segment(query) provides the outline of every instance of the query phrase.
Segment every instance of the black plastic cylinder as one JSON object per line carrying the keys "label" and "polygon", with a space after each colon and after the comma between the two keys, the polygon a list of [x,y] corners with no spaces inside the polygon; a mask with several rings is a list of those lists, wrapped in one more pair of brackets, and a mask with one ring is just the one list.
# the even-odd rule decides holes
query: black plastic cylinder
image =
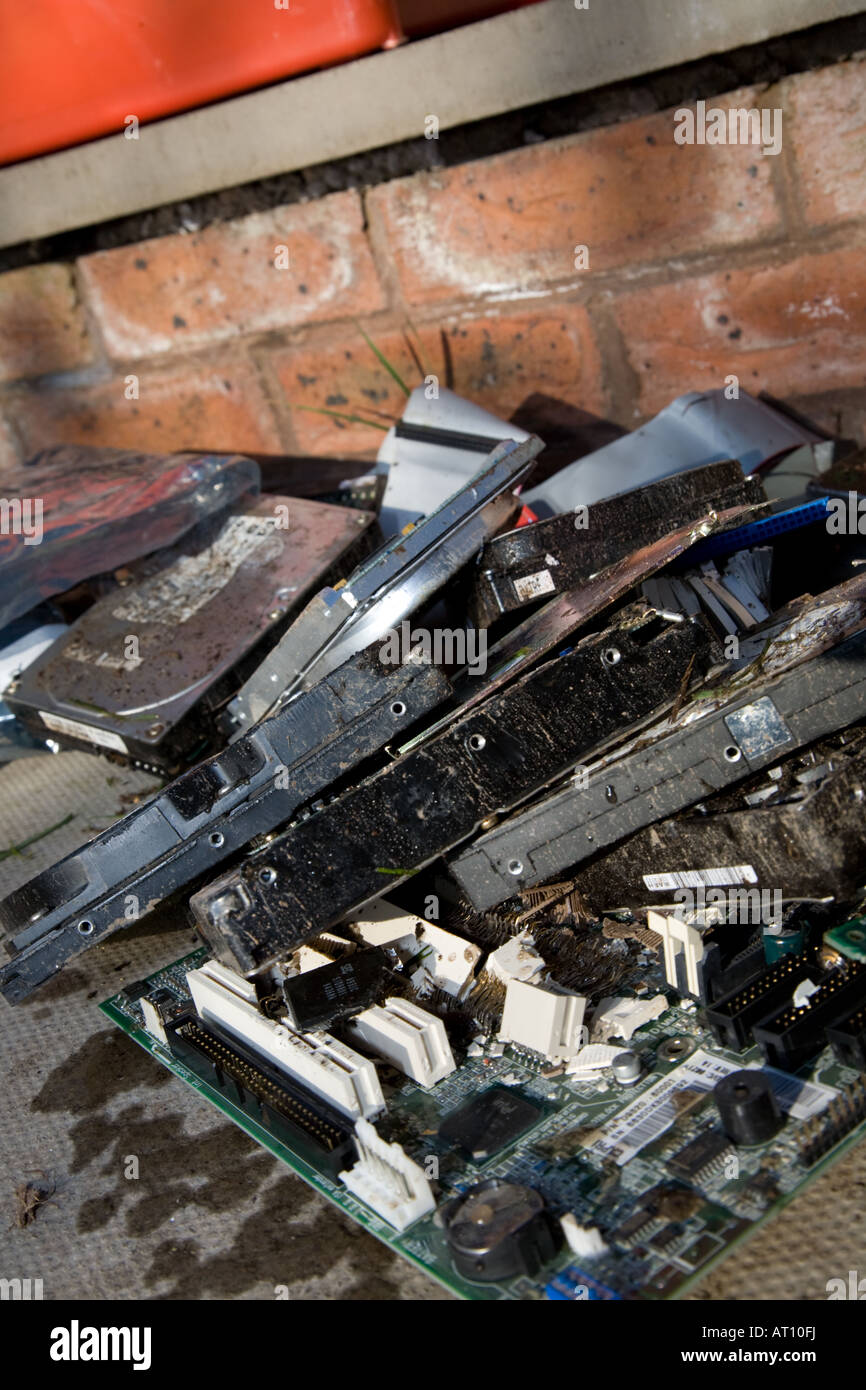
{"label": "black plastic cylinder", "polygon": [[725,1133],[737,1146],[752,1146],[767,1142],[780,1130],[784,1122],[773,1088],[767,1075],[759,1070],[740,1070],[730,1074],[717,1083],[714,1089],[714,1096]]}

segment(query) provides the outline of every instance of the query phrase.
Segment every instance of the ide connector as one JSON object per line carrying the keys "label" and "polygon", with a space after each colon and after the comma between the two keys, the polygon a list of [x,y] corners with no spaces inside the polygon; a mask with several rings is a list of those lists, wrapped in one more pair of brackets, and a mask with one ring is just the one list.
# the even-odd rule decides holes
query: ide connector
{"label": "ide connector", "polygon": [[827,1029],[846,1017],[850,1011],[866,1004],[866,966],[849,959],[831,971],[815,990],[800,1003],[790,1001],[775,1015],[764,1018],[753,1027],[753,1035],[768,1064],[784,1071],[795,1071],[820,1052],[827,1043]]}
{"label": "ide connector", "polygon": [[283,1141],[302,1159],[335,1177],[357,1156],[352,1128],[344,1116],[306,1089],[294,1083],[262,1058],[256,1061],[207,1027],[189,1013],[167,1026],[168,1045],[173,1055],[191,1071],[219,1091],[228,1101],[242,1109],[277,1138]]}
{"label": "ide connector", "polygon": [[798,986],[818,983],[824,973],[813,947],[802,953],[786,955],[744,987],[715,1000],[704,1012],[706,1024],[719,1044],[735,1051],[743,1051],[750,1043],[755,1025],[769,1018],[781,1008],[787,1007]]}

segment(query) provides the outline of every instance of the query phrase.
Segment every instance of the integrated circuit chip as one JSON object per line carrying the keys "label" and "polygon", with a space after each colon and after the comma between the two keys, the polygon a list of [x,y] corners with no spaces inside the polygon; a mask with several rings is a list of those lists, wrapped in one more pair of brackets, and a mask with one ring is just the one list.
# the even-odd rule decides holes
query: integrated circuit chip
{"label": "integrated circuit chip", "polygon": [[476,1163],[482,1163],[522,1136],[540,1120],[543,1112],[517,1091],[501,1086],[494,1086],[481,1093],[445,1117],[438,1130],[439,1138],[460,1148]]}
{"label": "integrated circuit chip", "polygon": [[286,979],[282,988],[292,1025],[301,1032],[330,1027],[336,1022],[361,1011],[376,1001],[384,986],[386,960],[382,950],[365,950]]}
{"label": "integrated circuit chip", "polygon": [[669,1159],[667,1165],[672,1174],[687,1181],[703,1180],[720,1170],[727,1155],[733,1152],[733,1147],[728,1139],[721,1131],[713,1129],[700,1133]]}

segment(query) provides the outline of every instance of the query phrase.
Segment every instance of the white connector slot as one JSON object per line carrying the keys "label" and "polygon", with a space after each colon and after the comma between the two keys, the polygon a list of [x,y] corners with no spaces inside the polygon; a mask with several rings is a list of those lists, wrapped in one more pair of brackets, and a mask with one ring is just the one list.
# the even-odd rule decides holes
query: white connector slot
{"label": "white connector slot", "polygon": [[259,1010],[254,989],[245,979],[212,960],[186,976],[197,1012],[205,1023],[210,1022],[246,1044],[285,1073],[353,1119],[379,1114],[386,1109],[374,1063],[325,1032],[304,1034],[297,1032],[280,1020],[268,1018]]}
{"label": "white connector slot", "polygon": [[583,1041],[583,1019],[587,1002],[585,997],[552,986],[547,988],[512,978],[508,984],[499,1039],[504,1042],[510,1042],[538,1053],[552,1061],[568,1060],[577,1053]]}
{"label": "white connector slot", "polygon": [[368,1121],[359,1118],[355,1127],[355,1140],[360,1158],[352,1168],[339,1174],[340,1179],[352,1194],[400,1232],[436,1208],[432,1188],[421,1167],[408,1157],[398,1143],[387,1144]]}
{"label": "white connector slot", "polygon": [[[700,990],[697,967],[704,954],[704,945],[701,931],[696,927],[686,923],[674,916],[650,910],[647,917],[648,927],[662,936],[665,977],[669,984],[696,997],[700,997]],[[681,983],[678,975],[678,959],[681,954],[683,958],[684,979]]]}
{"label": "white connector slot", "polygon": [[354,1017],[347,1026],[351,1035],[419,1084],[429,1088],[456,1070],[443,1021],[411,1002],[398,998],[387,998],[385,1005],[368,1008]]}

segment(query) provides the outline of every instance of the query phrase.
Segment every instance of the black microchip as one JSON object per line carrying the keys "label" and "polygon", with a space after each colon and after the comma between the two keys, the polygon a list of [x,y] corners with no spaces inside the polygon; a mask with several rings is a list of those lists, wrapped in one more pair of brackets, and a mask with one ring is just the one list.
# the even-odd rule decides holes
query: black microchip
{"label": "black microchip", "polygon": [[357,952],[285,980],[284,993],[290,1020],[293,1026],[301,1031],[311,1031],[329,1026],[368,1007],[376,1001],[383,990],[387,963],[385,956],[378,948]]}
{"label": "black microchip", "polygon": [[177,997],[172,991],[164,987],[159,987],[152,990],[145,991],[148,995],[150,1002],[154,1005],[161,1017],[168,1008],[169,1009],[178,1002]]}
{"label": "black microchip", "polygon": [[122,992],[123,996],[131,1002],[136,1002],[150,992],[150,986],[147,980],[138,980],[131,983],[124,988]]}
{"label": "black microchip", "polygon": [[527,1100],[518,1091],[500,1086],[495,1086],[477,1095],[444,1118],[437,1132],[440,1138],[460,1148],[476,1163],[484,1162],[533,1127],[543,1115],[542,1110]]}
{"label": "black microchip", "polygon": [[719,1160],[731,1150],[731,1142],[720,1130],[709,1130],[701,1133],[682,1148],[668,1160],[667,1167],[676,1176],[686,1180],[697,1178],[705,1169]]}
{"label": "black microchip", "polygon": [[685,1229],[679,1223],[668,1223],[663,1229],[649,1239],[648,1243],[651,1249],[666,1254],[674,1245]]}

